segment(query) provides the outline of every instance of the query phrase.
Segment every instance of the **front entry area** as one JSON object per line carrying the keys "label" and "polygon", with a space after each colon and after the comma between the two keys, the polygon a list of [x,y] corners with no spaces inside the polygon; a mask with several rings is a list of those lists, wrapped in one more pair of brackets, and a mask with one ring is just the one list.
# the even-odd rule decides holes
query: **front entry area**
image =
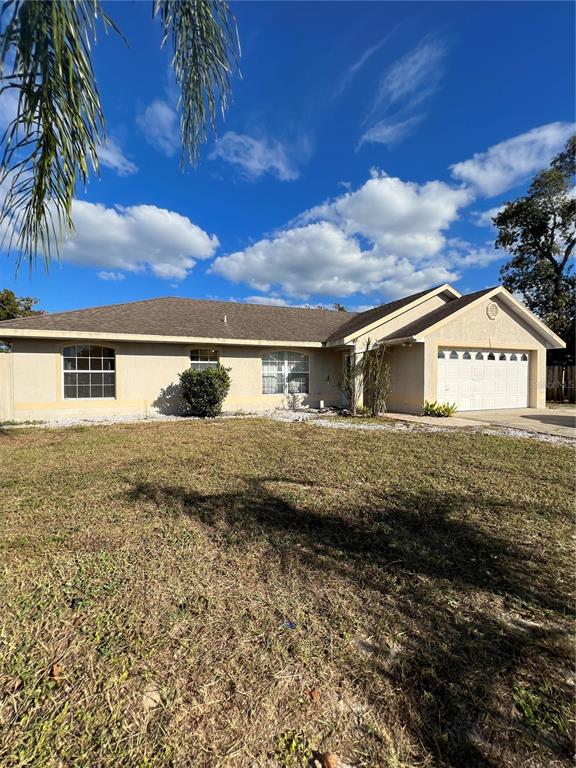
{"label": "front entry area", "polygon": [[503,349],[464,349],[440,348],[438,352],[438,365],[437,398],[439,402],[455,403],[459,411],[523,408],[528,407],[529,387],[529,352]]}

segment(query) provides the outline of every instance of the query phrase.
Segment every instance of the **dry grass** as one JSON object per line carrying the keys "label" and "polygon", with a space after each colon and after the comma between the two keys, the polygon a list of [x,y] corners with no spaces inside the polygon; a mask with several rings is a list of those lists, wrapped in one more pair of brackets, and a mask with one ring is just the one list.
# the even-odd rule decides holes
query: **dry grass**
{"label": "dry grass", "polygon": [[573,582],[571,449],[534,442],[460,433],[413,434],[330,430],[258,420],[218,421],[0,432],[1,553],[2,561],[0,764],[4,766],[298,766],[288,752],[308,754],[310,748],[336,751],[355,766],[426,767],[571,766]]}

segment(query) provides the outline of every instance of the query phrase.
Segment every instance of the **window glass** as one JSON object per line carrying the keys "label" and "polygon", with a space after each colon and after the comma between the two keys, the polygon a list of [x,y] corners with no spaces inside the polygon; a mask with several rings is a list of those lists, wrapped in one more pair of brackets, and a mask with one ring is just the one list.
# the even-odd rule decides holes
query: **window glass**
{"label": "window glass", "polygon": [[517,361],[518,359],[516,354],[514,353],[513,352],[510,356],[510,361]]}
{"label": "window glass", "polygon": [[478,360],[483,360],[484,358],[483,353],[481,352],[477,352],[475,356],[475,359]]}
{"label": "window glass", "polygon": [[500,353],[499,358],[500,361],[505,361],[507,358],[505,353]]}
{"label": "window glass", "polygon": [[262,394],[283,394],[290,393],[305,394],[309,393],[309,356],[301,353],[289,351],[281,351],[265,354],[262,358]]}
{"label": "window glass", "polygon": [[204,370],[208,368],[213,368],[219,366],[219,354],[217,350],[211,349],[195,349],[190,351],[190,367],[194,370]]}
{"label": "window glass", "polygon": [[487,356],[487,360],[491,360],[493,361],[495,360],[495,356],[491,351]]}
{"label": "window glass", "polygon": [[452,351],[451,353],[450,351],[450,359],[458,359],[458,354],[456,351]]}
{"label": "window glass", "polygon": [[465,351],[463,355],[463,359],[466,360],[471,360],[471,356],[470,352],[466,351]]}
{"label": "window glass", "polygon": [[438,353],[438,358],[441,359],[445,359],[445,356],[444,351],[440,350]]}
{"label": "window glass", "polygon": [[76,345],[63,348],[64,399],[115,397],[115,349],[92,345]]}
{"label": "window glass", "polygon": [[526,361],[528,360],[528,356],[526,354],[522,354],[521,357],[521,361]]}

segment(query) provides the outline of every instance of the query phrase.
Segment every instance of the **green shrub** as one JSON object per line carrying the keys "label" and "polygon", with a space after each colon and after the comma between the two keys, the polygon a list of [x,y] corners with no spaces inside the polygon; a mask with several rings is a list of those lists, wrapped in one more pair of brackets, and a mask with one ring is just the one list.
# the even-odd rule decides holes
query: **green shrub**
{"label": "green shrub", "polygon": [[220,365],[202,370],[187,369],[180,376],[180,384],[182,395],[188,406],[190,415],[201,417],[216,417],[222,412],[222,404],[229,390],[231,381],[229,373],[230,369]]}
{"label": "green shrub", "polygon": [[422,415],[438,417],[450,417],[457,411],[457,407],[455,403],[450,404],[448,403],[440,403],[436,401],[433,402],[425,401]]}

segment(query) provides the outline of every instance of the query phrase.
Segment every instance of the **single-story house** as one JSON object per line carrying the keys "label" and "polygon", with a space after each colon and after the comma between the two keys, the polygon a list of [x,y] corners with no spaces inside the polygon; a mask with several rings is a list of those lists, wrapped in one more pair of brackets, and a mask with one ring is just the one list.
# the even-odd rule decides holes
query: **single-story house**
{"label": "single-story house", "polygon": [[178,374],[189,366],[199,369],[219,363],[231,369],[232,385],[223,407],[229,411],[257,411],[286,406],[288,392],[299,392],[304,405],[344,406],[341,382],[348,354],[366,349],[366,339],[385,345],[391,368],[390,411],[420,413],[425,400],[456,403],[460,411],[499,408],[545,407],[546,350],[565,346],[563,341],[501,286],[463,295],[446,284],[358,313],[176,298],[161,298],[11,320],[0,322],[0,341],[7,353],[0,355],[0,420],[47,420],[62,416],[119,415],[148,414],[155,410],[167,412],[176,407]]}

